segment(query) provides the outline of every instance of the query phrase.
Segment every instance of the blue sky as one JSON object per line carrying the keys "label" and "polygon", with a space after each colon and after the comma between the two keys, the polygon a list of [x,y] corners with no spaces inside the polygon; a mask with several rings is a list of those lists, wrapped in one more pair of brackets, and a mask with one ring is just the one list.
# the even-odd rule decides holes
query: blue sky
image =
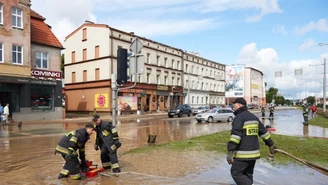
{"label": "blue sky", "polygon": [[[48,19],[45,21],[52,26],[55,33],[61,41],[71,32],[87,20],[105,24],[129,32],[134,32],[139,35],[185,50],[199,52],[202,57],[228,65],[239,63],[256,68],[263,71],[268,84],[279,88],[283,94],[290,94],[294,97],[300,97],[308,95],[320,94],[320,89],[314,82],[322,78],[322,73],[315,73],[315,67],[309,67],[309,64],[321,64],[324,57],[328,57],[328,47],[317,47],[318,42],[328,43],[328,1],[324,0],[220,0],[167,0],[163,1],[145,0],[71,0],[68,5],[65,0],[32,0],[32,8]],[[303,75],[296,78],[293,72],[297,68],[303,68]],[[274,77],[274,71],[283,71],[283,77],[279,79]],[[300,84],[305,84],[304,88],[300,88]],[[322,69],[318,66],[317,70]]]}

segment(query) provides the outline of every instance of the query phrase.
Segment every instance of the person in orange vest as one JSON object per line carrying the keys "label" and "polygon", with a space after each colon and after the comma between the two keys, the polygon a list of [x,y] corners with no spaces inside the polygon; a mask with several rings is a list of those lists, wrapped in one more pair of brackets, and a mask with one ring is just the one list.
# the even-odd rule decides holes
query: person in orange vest
{"label": "person in orange vest", "polygon": [[312,115],[311,113],[312,118],[316,117],[317,108],[315,104],[313,104],[313,107],[312,105],[311,109]]}

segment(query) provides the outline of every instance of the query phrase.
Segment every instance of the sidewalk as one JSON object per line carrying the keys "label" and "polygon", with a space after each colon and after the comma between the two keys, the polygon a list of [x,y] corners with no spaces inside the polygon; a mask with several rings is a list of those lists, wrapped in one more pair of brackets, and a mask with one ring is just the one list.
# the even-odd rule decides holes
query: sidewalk
{"label": "sidewalk", "polygon": [[[47,120],[24,121],[23,120],[22,124],[43,123],[58,123],[77,122],[90,122],[92,118],[92,114],[85,114],[71,113],[67,113],[66,116],[68,118],[63,119]],[[164,113],[160,112],[155,112],[157,113],[145,113],[141,115],[135,114],[130,114],[117,116],[117,118],[116,118],[118,121],[132,119],[144,118],[151,119],[155,119],[159,117],[167,117],[167,113],[165,111]],[[99,113],[100,117],[105,120],[112,120],[112,115],[109,113]],[[18,124],[18,122],[12,122],[9,124]]]}

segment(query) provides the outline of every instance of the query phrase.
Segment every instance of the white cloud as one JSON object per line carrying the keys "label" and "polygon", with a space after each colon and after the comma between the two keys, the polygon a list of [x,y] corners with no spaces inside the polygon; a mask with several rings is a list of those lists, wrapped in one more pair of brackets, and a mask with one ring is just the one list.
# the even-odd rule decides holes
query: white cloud
{"label": "white cloud", "polygon": [[[244,46],[241,50],[237,59],[236,63],[242,64],[246,64],[246,66],[252,67],[262,71],[264,74],[264,80],[268,83],[268,87],[275,87],[279,89],[283,94],[291,94],[291,96],[298,97],[304,94],[310,95],[310,93],[320,92],[320,86],[318,83],[322,81],[323,77],[322,66],[309,66],[314,65],[322,64],[323,59],[293,60],[289,62],[281,62],[280,63],[278,53],[272,48],[257,49],[256,43],[251,43]],[[302,69],[303,73],[301,76],[294,76],[295,69]],[[275,78],[275,72],[282,71],[282,78]],[[324,54],[320,57],[328,56],[328,54]]]}
{"label": "white cloud", "polygon": [[285,36],[289,34],[288,33],[285,29],[284,25],[279,25],[281,26],[277,26],[272,29],[273,32],[277,34],[281,34]]}
{"label": "white cloud", "polygon": [[320,19],[316,22],[314,22],[312,21],[306,25],[302,27],[296,27],[294,31],[295,33],[295,34],[299,35],[303,35],[307,33],[316,30],[314,31],[324,32],[328,32],[328,23],[326,19]]}
{"label": "white cloud", "polygon": [[302,51],[309,49],[315,46],[316,44],[314,40],[310,38],[311,39],[307,39],[302,45],[300,45],[298,49]]}

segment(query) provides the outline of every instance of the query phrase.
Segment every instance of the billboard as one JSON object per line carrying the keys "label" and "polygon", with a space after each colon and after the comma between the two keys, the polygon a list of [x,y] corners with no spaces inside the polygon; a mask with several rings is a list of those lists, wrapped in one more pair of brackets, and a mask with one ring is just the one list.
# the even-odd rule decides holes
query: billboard
{"label": "billboard", "polygon": [[226,97],[244,97],[244,66],[226,66],[226,70],[225,87],[225,92]]}
{"label": "billboard", "polygon": [[137,110],[137,106],[138,102],[137,101],[137,97],[125,96],[119,96],[118,99],[118,109],[120,109],[122,111],[126,111]]}
{"label": "billboard", "polygon": [[95,94],[94,98],[95,100],[95,108],[109,108],[109,103],[108,94],[104,94],[106,93],[102,94]]}

